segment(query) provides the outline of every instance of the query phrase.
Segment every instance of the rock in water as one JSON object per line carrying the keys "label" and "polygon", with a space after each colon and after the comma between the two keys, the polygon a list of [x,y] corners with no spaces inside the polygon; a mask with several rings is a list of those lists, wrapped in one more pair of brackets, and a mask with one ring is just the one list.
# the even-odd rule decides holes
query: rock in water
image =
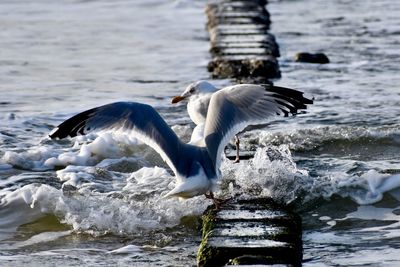
{"label": "rock in water", "polygon": [[330,62],[328,57],[323,53],[317,53],[313,54],[305,52],[301,52],[296,54],[295,59],[296,62],[315,63],[320,64],[326,64]]}

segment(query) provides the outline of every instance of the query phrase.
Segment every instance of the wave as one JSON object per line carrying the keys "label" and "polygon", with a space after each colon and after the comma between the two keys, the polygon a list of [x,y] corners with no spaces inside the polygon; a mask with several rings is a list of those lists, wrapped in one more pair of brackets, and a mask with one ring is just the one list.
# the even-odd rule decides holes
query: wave
{"label": "wave", "polygon": [[[1,181],[3,186],[0,190],[0,218],[1,238],[7,238],[19,225],[31,222],[47,214],[53,214],[63,223],[70,225],[73,231],[99,235],[111,233],[117,235],[130,235],[143,231],[173,227],[180,224],[182,218],[186,216],[199,216],[211,202],[201,196],[183,201],[176,199],[161,199],[165,194],[174,187],[175,178],[155,152],[127,136],[107,133],[101,133],[51,144],[45,142],[22,153],[8,151],[3,155],[1,166],[6,172],[11,166],[25,170]],[[242,141],[243,147],[262,146],[255,149],[254,158],[235,164],[226,158],[221,162],[222,177],[217,195],[224,197],[250,198],[255,197],[269,197],[286,204],[305,205],[321,198],[328,200],[337,195],[350,198],[358,204],[369,204],[379,202],[387,192],[396,197],[400,187],[400,174],[382,174],[382,165],[390,168],[391,164],[385,165],[380,161],[365,162],[353,157],[339,157],[335,153],[320,152],[332,141],[337,147],[337,142],[364,145],[372,139],[382,144],[396,145],[400,142],[397,128],[388,128],[385,133],[381,129],[374,131],[365,131],[344,127],[340,129],[325,127],[319,127],[315,129],[290,131],[285,134],[263,132],[250,138],[244,135]],[[190,126],[177,126],[173,129],[183,138],[190,137]],[[275,142],[288,144],[284,145],[274,145]],[[69,144],[73,146],[65,148]]]}
{"label": "wave", "polygon": [[[142,231],[148,231],[176,226],[184,216],[199,216],[209,203],[200,198],[195,198],[185,201],[181,201],[177,199],[161,199],[165,194],[174,187],[175,179],[165,169],[158,167],[143,167],[130,175],[110,177],[107,183],[100,180],[99,176],[89,178],[91,169],[67,169],[58,174],[60,179],[64,179],[63,188],[58,189],[47,184],[29,184],[8,193],[0,201],[0,212],[1,216],[0,225],[2,232],[10,233],[15,232],[18,226],[34,221],[48,214],[54,214],[62,223],[70,225],[73,231],[87,233],[97,236],[111,233],[117,235],[129,235],[136,234]],[[77,178],[82,182],[72,181]],[[7,238],[8,234],[2,237]]]}

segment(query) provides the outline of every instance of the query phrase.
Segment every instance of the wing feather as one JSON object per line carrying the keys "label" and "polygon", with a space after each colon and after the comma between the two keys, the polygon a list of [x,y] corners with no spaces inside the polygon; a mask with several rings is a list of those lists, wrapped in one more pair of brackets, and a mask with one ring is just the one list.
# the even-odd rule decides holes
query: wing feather
{"label": "wing feather", "polygon": [[302,92],[292,89],[267,85],[259,85],[244,84],[224,88],[213,94],[210,101],[205,125],[204,136],[205,143],[210,156],[212,159],[215,167],[219,169],[221,154],[223,149],[232,137],[249,125],[253,125],[265,123],[273,116],[278,115],[287,116],[297,114],[299,109],[306,109],[308,104],[312,104],[313,101],[304,97]]}
{"label": "wing feather", "polygon": [[60,124],[49,136],[53,139],[58,138],[64,138],[68,136],[73,137],[79,135],[84,135],[91,131],[102,130],[116,130],[127,131],[135,137],[155,149],[167,163],[176,175],[178,171],[180,151],[183,144],[172,130],[154,108],[149,105],[135,102],[117,102],[87,110],[74,116]]}

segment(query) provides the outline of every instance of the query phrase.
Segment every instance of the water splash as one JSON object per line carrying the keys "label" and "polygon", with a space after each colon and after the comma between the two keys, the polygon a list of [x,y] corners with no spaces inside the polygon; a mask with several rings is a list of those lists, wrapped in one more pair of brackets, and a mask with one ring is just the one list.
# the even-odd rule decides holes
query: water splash
{"label": "water splash", "polygon": [[221,187],[222,191],[232,195],[239,195],[242,197],[271,197],[283,203],[290,203],[298,197],[299,193],[303,186],[302,182],[308,175],[307,171],[298,169],[292,158],[288,145],[283,145],[278,147],[262,148],[257,149],[253,159],[235,164],[227,160],[223,161],[221,169],[224,177]]}
{"label": "water splash", "polygon": [[[100,192],[87,186],[97,182],[96,178],[84,183],[75,183],[78,188],[71,190],[57,189],[48,185],[27,185],[5,196],[1,201],[2,229],[9,227],[10,232],[14,231],[19,225],[30,222],[50,213],[56,215],[62,223],[70,225],[74,231],[100,235],[110,233],[118,235],[128,235],[135,234],[141,231],[147,231],[175,226],[179,224],[182,217],[187,216],[200,215],[209,203],[200,197],[184,201],[176,199],[161,199],[165,194],[174,187],[175,179],[165,169],[157,167],[151,168],[144,167],[133,173],[124,181],[120,181],[120,185],[110,189],[106,192]],[[66,180],[64,184],[72,184],[69,179],[75,179],[71,176],[60,176]],[[84,174],[77,171],[76,176]]]}
{"label": "water splash", "polygon": [[[396,197],[400,194],[396,193],[400,187],[400,174],[392,175],[384,174],[372,169],[367,169],[366,171],[350,172],[343,170],[343,165],[337,170],[330,170],[325,173],[318,174],[311,169],[300,169],[296,164],[291,153],[288,145],[272,146],[268,148],[258,148],[253,159],[235,164],[228,160],[224,161],[221,168],[223,175],[223,179],[221,183],[221,190],[222,194],[234,195],[247,198],[250,197],[270,197],[282,203],[289,204],[294,202],[300,205],[310,203],[322,197],[328,200],[337,195],[344,197],[349,197],[357,203],[362,205],[375,203],[380,201],[385,193],[389,193]],[[353,168],[354,162],[347,168]]]}

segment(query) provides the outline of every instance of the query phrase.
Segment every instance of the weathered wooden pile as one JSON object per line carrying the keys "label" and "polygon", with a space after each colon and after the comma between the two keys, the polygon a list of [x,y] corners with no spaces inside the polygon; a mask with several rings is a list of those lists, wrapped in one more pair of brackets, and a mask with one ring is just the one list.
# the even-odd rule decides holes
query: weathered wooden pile
{"label": "weathered wooden pile", "polygon": [[[254,265],[275,266],[300,266],[302,260],[301,219],[298,215],[279,205],[270,199],[254,199],[252,200],[238,200],[230,202],[217,211],[211,205],[203,216],[202,242],[197,257],[199,266]],[[232,78],[239,82],[269,83],[271,78],[280,78],[280,73],[277,58],[279,54],[279,49],[274,37],[268,32],[270,24],[270,16],[265,7],[267,2],[263,0],[218,0],[209,4],[206,10],[208,21],[207,27],[210,37],[212,59],[209,63],[208,68],[214,78]]]}
{"label": "weathered wooden pile", "polygon": [[255,80],[265,81],[272,78],[279,78],[280,74],[278,62],[276,58],[279,57],[279,49],[274,36],[268,33],[270,25],[270,17],[268,12],[265,7],[266,1],[258,0],[222,0],[209,4],[206,9],[208,20],[207,28],[210,36],[211,50],[213,58],[208,67],[214,78],[234,78],[239,81],[250,79]]}
{"label": "weathered wooden pile", "polygon": [[277,204],[270,199],[254,199],[252,200],[239,200],[235,202],[224,205],[222,209],[217,211],[212,206],[204,213],[203,218],[202,241],[198,254],[198,262],[199,266],[215,266],[236,265],[261,264],[266,265],[281,264],[281,266],[300,266],[302,258],[301,225],[301,220],[299,216],[286,208]]}

